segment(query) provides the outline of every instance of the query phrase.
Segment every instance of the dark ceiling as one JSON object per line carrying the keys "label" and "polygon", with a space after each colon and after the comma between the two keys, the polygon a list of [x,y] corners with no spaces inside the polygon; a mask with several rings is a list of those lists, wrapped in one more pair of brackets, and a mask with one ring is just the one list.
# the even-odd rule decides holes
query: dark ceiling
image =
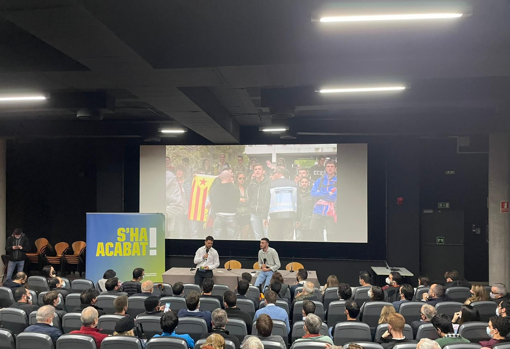
{"label": "dark ceiling", "polygon": [[[509,114],[510,70],[510,1],[429,2],[425,1],[333,2],[304,0],[256,1],[218,0],[211,1],[57,0],[42,1],[14,0],[0,2],[0,94],[39,92],[56,95],[65,91],[78,96],[67,103],[49,103],[32,106],[0,106],[0,136],[53,137],[77,136],[84,137],[146,137],[156,133],[162,122],[184,125],[192,133],[212,143],[242,143],[258,137],[258,128],[273,122],[271,115],[279,105],[294,111],[295,118],[283,121],[299,139],[308,135],[388,135],[399,134],[452,136],[510,130]],[[394,7],[402,10],[409,6],[447,5],[469,8],[470,15],[454,20],[388,23],[358,23],[326,25],[311,21],[313,13],[332,4],[338,8],[358,6],[366,11],[378,11]],[[314,91],[320,86],[404,83],[409,88],[398,94],[323,96]],[[78,102],[79,95],[102,90],[115,102],[102,109],[103,121],[86,121],[75,119],[76,111],[84,106]],[[46,122],[56,126],[52,132],[38,124]]]}

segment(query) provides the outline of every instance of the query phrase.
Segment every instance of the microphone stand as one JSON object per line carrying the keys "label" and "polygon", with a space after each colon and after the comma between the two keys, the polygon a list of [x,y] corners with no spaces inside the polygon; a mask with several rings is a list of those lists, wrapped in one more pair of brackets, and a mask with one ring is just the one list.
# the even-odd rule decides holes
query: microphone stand
{"label": "microphone stand", "polygon": [[293,273],[294,272],[293,267],[294,255],[292,259],[290,273]]}
{"label": "microphone stand", "polygon": [[230,258],[228,264],[228,266],[227,271],[231,271],[232,270],[231,267],[231,263],[232,259],[231,250],[229,250]]}

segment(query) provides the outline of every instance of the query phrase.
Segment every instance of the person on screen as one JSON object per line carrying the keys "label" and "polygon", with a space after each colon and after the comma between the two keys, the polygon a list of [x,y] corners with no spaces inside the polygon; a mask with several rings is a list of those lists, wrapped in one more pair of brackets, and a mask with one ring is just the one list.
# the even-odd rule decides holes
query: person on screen
{"label": "person on screen", "polygon": [[191,198],[191,183],[190,179],[186,177],[186,171],[184,166],[180,165],[176,167],[176,174],[177,182],[179,186],[181,192],[182,204],[183,209],[181,214],[176,218],[176,223],[178,236],[182,239],[187,238],[189,230],[188,215],[189,206],[189,202]]}
{"label": "person on screen", "polygon": [[305,178],[309,179],[309,173],[308,169],[304,168],[301,168],[298,170],[298,174],[300,178]]}
{"label": "person on screen", "polygon": [[179,225],[181,222],[180,218],[184,211],[184,201],[183,192],[178,182],[175,174],[171,171],[166,171],[166,221],[167,225],[166,234],[166,238],[174,238],[178,237],[178,233],[180,229]]}
{"label": "person on screen", "polygon": [[284,167],[278,166],[274,171],[270,188],[269,227],[269,235],[273,239],[285,241],[294,241],[294,228],[300,226],[301,204],[297,186],[292,180],[288,179],[288,171]]}
{"label": "person on screen", "polygon": [[297,173],[294,177],[294,182],[297,183],[295,184],[299,186],[300,178],[301,178]]}
{"label": "person on screen", "polygon": [[215,239],[211,236],[207,236],[205,240],[205,244],[196,251],[194,259],[194,262],[196,265],[197,270],[195,276],[195,284],[202,286],[203,280],[206,278],[213,278],[213,270],[219,267],[219,256],[217,251],[212,247]]}
{"label": "person on screen", "polygon": [[209,159],[203,159],[202,162],[202,167],[196,172],[207,175],[214,175],[214,170]]}
{"label": "person on screen", "polygon": [[257,287],[264,283],[264,287],[269,286],[273,273],[279,269],[281,265],[277,251],[269,246],[269,238],[262,238],[260,241],[260,249],[258,255],[258,261],[261,271],[258,276],[255,282],[254,286]]}
{"label": "person on screen", "polygon": [[251,158],[250,161],[248,175],[249,180],[250,182],[253,177],[255,164],[256,166],[258,163],[257,158]]}
{"label": "person on screen", "polygon": [[310,168],[310,175],[313,182],[318,181],[316,180],[320,178],[324,175],[325,169],[325,164],[326,158],[324,155],[320,155],[317,157],[317,161],[316,165],[315,165]]}
{"label": "person on screen", "polygon": [[[312,197],[317,200],[314,207],[310,224],[310,228],[317,231],[322,232],[326,230],[326,241],[338,241],[335,237],[338,229],[336,222],[336,213],[337,187],[336,162],[332,160],[328,160],[325,167],[326,169],[324,175],[315,181],[311,191]],[[316,241],[324,241],[321,234]]]}
{"label": "person on screen", "polygon": [[253,231],[256,239],[262,239],[267,233],[267,229],[268,223],[267,218],[269,209],[270,197],[270,188],[271,184],[268,178],[266,178],[262,164],[256,164],[254,167],[254,177],[248,187],[248,197],[252,199],[249,201],[251,215],[250,219]]}
{"label": "person on screen", "polygon": [[221,173],[225,170],[227,170],[231,168],[230,164],[227,162],[226,161],[226,155],[225,153],[221,153],[219,156],[219,162],[215,167],[215,174],[219,175]]}
{"label": "person on screen", "polygon": [[300,198],[301,210],[301,214],[300,223],[296,230],[296,241],[313,240],[317,237],[314,231],[310,229],[310,225],[312,217],[312,213],[314,209],[315,202],[316,200],[311,196],[310,183],[310,179],[306,176],[300,178],[298,194]]}
{"label": "person on screen", "polygon": [[236,164],[233,168],[234,173],[241,173],[245,175],[247,175],[249,171],[247,166],[244,165],[244,157],[242,154],[238,154],[236,158],[237,163]]}
{"label": "person on screen", "polygon": [[170,157],[166,157],[166,171],[169,171],[174,172],[175,170],[176,169],[172,166],[172,162]]}
{"label": "person on screen", "polygon": [[236,214],[240,199],[240,191],[233,183],[233,178],[232,173],[228,170],[223,170],[219,176],[220,183],[212,187],[209,196],[212,210],[215,212],[215,219],[213,225],[213,231],[215,236],[217,237],[231,240],[239,238],[237,232]]}
{"label": "person on screen", "polygon": [[237,211],[236,218],[238,227],[241,234],[241,240],[246,240],[250,238],[250,210],[248,194],[247,189],[247,177],[246,173],[236,172],[235,177],[235,184],[239,190],[239,203],[237,207]]}
{"label": "person on screen", "polygon": [[187,180],[190,180],[192,176],[193,170],[193,168],[191,167],[189,158],[185,157],[186,158],[182,158],[182,166],[184,170],[184,175]]}

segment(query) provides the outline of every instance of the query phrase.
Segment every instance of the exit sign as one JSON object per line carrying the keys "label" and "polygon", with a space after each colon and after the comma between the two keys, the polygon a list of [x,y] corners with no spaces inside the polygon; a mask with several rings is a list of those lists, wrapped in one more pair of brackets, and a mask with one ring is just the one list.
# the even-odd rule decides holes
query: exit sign
{"label": "exit sign", "polygon": [[436,244],[445,244],[445,238],[441,236],[437,236],[436,239]]}
{"label": "exit sign", "polygon": [[441,209],[446,209],[450,208],[450,203],[448,202],[439,202],[438,204],[438,208]]}

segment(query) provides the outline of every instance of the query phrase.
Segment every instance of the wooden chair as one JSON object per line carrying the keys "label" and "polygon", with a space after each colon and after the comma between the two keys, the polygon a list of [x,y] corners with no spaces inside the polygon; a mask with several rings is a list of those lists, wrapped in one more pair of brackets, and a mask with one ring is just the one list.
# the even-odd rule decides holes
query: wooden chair
{"label": "wooden chair", "polygon": [[78,271],[81,277],[81,273],[84,269],[85,263],[85,255],[86,243],[83,241],[75,241],[72,245],[73,254],[64,253],[63,260],[66,264],[71,265],[76,265],[76,271]]}
{"label": "wooden chair", "polygon": [[65,242],[60,242],[55,245],[56,256],[50,256],[44,255],[46,260],[46,263],[52,265],[59,265],[60,267],[60,271],[62,272],[63,257],[68,249],[69,249],[69,244]]}
{"label": "wooden chair", "polygon": [[258,262],[255,262],[253,265],[253,269],[260,270],[261,269]]}
{"label": "wooden chair", "polygon": [[49,245],[49,241],[45,238],[40,238],[35,241],[36,251],[35,253],[26,253],[27,258],[29,259],[31,263],[36,264],[37,264],[41,261],[40,257],[43,253],[45,248]]}
{"label": "wooden chair", "polygon": [[304,269],[304,267],[301,263],[297,262],[291,262],[293,263],[288,263],[286,266],[286,270],[288,271],[292,270],[296,271],[300,269]]}
{"label": "wooden chair", "polygon": [[229,260],[224,264],[224,268],[227,269],[240,269],[242,268],[242,264],[239,261],[235,260]]}

